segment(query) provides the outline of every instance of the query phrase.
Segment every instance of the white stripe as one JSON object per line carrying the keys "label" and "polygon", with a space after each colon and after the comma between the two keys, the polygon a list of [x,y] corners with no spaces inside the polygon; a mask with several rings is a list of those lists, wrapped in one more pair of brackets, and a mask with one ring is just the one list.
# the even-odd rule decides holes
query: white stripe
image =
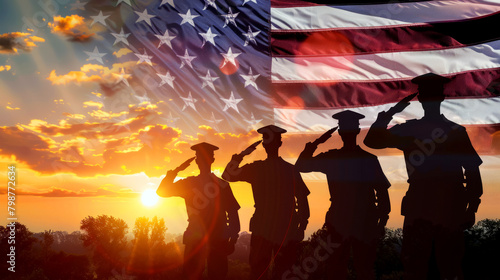
{"label": "white stripe", "polygon": [[377,81],[412,78],[430,72],[443,75],[481,69],[500,68],[500,41],[494,41],[488,43],[465,47],[427,51],[413,51],[355,55],[351,56],[325,56],[285,58],[277,57],[272,57],[272,72],[271,76],[272,82],[301,82],[364,81]]}
{"label": "white stripe", "polygon": [[[459,99],[448,99],[443,102],[441,106],[442,113],[450,120],[459,124],[464,125],[495,124],[500,122],[500,97],[495,97],[491,98]],[[294,109],[274,108],[275,124],[291,132],[323,131],[337,125],[337,121],[331,118],[332,115],[346,109]],[[379,112],[386,111],[396,104],[394,103],[376,106],[349,108],[351,110],[365,115],[365,118],[360,120],[360,128],[369,128],[376,119]],[[396,115],[390,125],[404,122],[410,119],[420,118],[424,115],[420,103],[416,101],[412,101],[410,105],[402,112]]]}
{"label": "white stripe", "polygon": [[372,5],[338,6],[313,6],[309,7],[271,8],[271,27],[273,31],[284,30],[303,30],[359,28],[408,25],[446,21],[451,21],[475,18],[494,13],[500,11],[500,1],[496,0],[492,1],[476,0],[454,0],[450,1],[437,1],[402,3],[396,3]]}

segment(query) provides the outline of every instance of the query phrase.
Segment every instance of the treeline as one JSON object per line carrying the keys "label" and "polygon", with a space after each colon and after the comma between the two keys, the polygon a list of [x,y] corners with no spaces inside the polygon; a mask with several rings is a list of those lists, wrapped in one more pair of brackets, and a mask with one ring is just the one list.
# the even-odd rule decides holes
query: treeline
{"label": "treeline", "polygon": [[[181,236],[169,241],[165,239],[167,228],[163,219],[142,217],[137,219],[131,230],[123,220],[110,216],[103,215],[96,217],[87,217],[81,221],[81,231],[70,233],[47,231],[40,233],[33,233],[20,223],[16,223],[16,273],[7,272],[8,263],[2,260],[1,265],[3,279],[63,279],[68,280],[109,279],[181,279],[183,252]],[[466,231],[466,251],[463,266],[466,279],[500,279],[500,271],[496,268],[500,261],[500,220],[485,219],[479,222],[472,228]],[[388,229],[380,243],[376,265],[377,280],[402,279],[403,268],[400,258],[402,239],[402,229]],[[314,254],[318,247],[325,248],[328,238],[326,231],[321,228],[307,240],[301,243],[299,257],[296,263],[296,267],[306,279],[323,280],[328,262]],[[230,256],[228,279],[248,279],[249,267],[247,262],[250,242],[250,233],[241,233],[234,253]],[[9,234],[9,228],[0,225],[0,243],[2,255],[5,257],[10,246],[7,241]],[[429,264],[431,268],[429,279],[439,279],[439,275],[435,267],[435,260],[431,260]],[[350,279],[356,279],[351,268]]]}

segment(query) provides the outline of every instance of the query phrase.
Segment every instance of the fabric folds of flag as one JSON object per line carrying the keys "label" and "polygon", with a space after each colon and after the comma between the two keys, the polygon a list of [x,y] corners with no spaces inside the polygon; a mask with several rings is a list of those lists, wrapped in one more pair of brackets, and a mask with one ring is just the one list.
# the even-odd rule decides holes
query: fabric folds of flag
{"label": "fabric folds of flag", "polygon": [[[500,113],[500,29],[494,28],[500,21],[500,1],[464,0],[406,2],[391,2],[379,4],[319,4],[306,1],[277,1],[271,1],[271,27],[272,71],[271,76],[276,104],[274,111],[276,123],[291,131],[323,130],[334,125],[330,115],[348,108],[367,116],[360,125],[364,128],[369,127],[380,111],[386,110],[403,97],[417,91],[415,86],[409,81],[418,75],[433,72],[453,79],[444,89],[447,97],[442,106],[443,114],[453,121],[469,127],[485,130],[490,134],[499,129]],[[423,112],[420,105],[415,100],[405,111],[397,115],[394,123],[422,116]]]}

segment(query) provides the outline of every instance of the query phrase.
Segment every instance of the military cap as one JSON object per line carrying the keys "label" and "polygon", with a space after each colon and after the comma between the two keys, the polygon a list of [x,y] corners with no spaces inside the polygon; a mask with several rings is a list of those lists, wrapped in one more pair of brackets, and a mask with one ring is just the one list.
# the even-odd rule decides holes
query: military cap
{"label": "military cap", "polygon": [[365,116],[359,113],[349,110],[345,110],[335,114],[331,117],[338,120],[339,125],[339,129],[344,130],[354,130],[359,128],[359,120],[365,118]]}
{"label": "military cap", "polygon": [[286,130],[274,125],[267,125],[269,126],[265,126],[257,130],[257,132],[263,135],[263,139],[265,142],[269,142],[273,140],[274,139],[281,139],[281,134],[288,132]]}
{"label": "military cap", "polygon": [[[437,97],[444,96],[444,93],[442,89],[444,84],[448,83],[451,79],[432,73],[428,73],[423,75],[418,76],[412,79],[411,82],[418,85],[420,90],[419,91],[419,97]],[[425,87],[425,90],[422,90],[422,87]],[[435,90],[430,90],[434,87]]]}
{"label": "military cap", "polygon": [[220,149],[216,146],[205,142],[201,142],[203,143],[196,144],[192,146],[191,147],[192,150],[196,151],[197,155],[199,153],[207,155],[213,155],[213,153],[214,151]]}

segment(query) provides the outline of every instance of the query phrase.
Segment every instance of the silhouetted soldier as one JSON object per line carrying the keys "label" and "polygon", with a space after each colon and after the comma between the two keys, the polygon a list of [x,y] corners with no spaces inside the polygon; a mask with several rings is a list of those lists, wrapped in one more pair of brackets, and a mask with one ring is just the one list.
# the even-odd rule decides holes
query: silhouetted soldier
{"label": "silhouetted soldier", "polygon": [[[405,217],[403,232],[403,244],[402,255],[405,268],[405,279],[427,279],[428,263],[434,246],[437,263],[442,279],[463,279],[460,265],[464,252],[463,229],[473,226],[482,193],[482,184],[478,167],[482,162],[471,144],[465,128],[445,118],[440,112],[440,105],[444,98],[444,85],[450,79],[431,73],[415,78],[411,81],[418,85],[418,92],[405,98],[386,112],[381,112],[369,131],[364,142],[367,146],[380,149],[388,147],[397,148],[403,151],[409,179],[409,188],[402,202],[401,212]],[[424,118],[411,120],[388,129],[387,127],[393,116],[408,106],[411,99],[417,95],[424,110]]]}
{"label": "silhouetted soldier", "polygon": [[318,145],[329,139],[336,128],[331,129],[313,142],[307,143],[296,164],[297,169],[301,172],[321,172],[326,174],[329,186],[331,206],[326,215],[326,228],[334,243],[340,243],[339,247],[334,250],[330,258],[330,263],[328,271],[328,279],[347,279],[347,272],[348,262],[351,250],[353,251],[354,265],[358,279],[375,279],[374,268],[378,240],[383,234],[390,210],[390,204],[388,192],[390,185],[382,170],[377,157],[365,151],[357,145],[356,138],[360,131],[359,122],[364,116],[351,110],[346,110],[331,116],[339,121],[339,133],[344,144],[341,149],[333,149],[312,157]]}
{"label": "silhouetted soldier", "polygon": [[175,169],[167,172],[156,193],[162,197],[180,196],[185,199],[189,223],[182,240],[185,245],[184,262],[184,279],[195,280],[201,279],[207,261],[207,270],[209,279],[225,279],[228,268],[227,256],[234,251],[234,246],[238,238],[240,227],[238,212],[240,207],[235,198],[228,183],[211,173],[211,165],[214,161],[214,152],[218,147],[204,142],[190,147],[196,151],[196,162],[200,170],[200,175],[173,182],[178,172],[187,168],[194,157],[188,160]]}
{"label": "silhouetted soldier", "polygon": [[249,259],[251,270],[251,279],[265,278],[273,255],[275,255],[273,277],[281,279],[283,273],[292,266],[296,258],[297,244],[303,239],[309,216],[309,207],[307,199],[309,192],[300,175],[296,170],[294,166],[281,158],[278,153],[279,148],[282,144],[281,135],[287,131],[272,124],[258,129],[259,133],[263,134],[263,146],[267,154],[267,159],[255,162],[238,167],[244,156],[250,154],[261,141],[256,142],[240,154],[235,154],[227,165],[222,177],[230,182],[239,181],[245,181],[251,183],[255,204],[255,212],[250,221],[251,241],[250,255]]}

